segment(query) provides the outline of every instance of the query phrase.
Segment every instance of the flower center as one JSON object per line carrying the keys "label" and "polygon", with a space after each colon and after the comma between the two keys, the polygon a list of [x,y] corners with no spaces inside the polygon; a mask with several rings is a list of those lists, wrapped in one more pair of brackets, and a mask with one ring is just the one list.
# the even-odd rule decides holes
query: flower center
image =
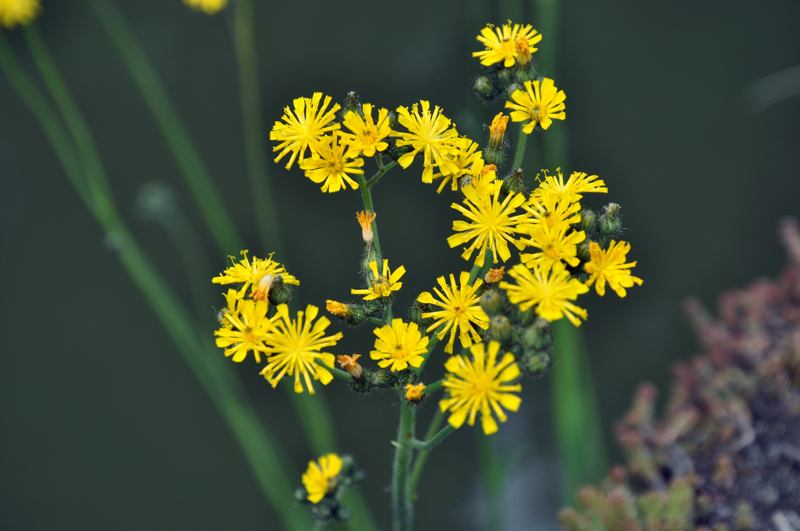
{"label": "flower center", "polygon": [[386,296],[389,294],[391,285],[387,277],[381,276],[372,281],[372,288],[373,292],[382,296]]}
{"label": "flower center", "polygon": [[392,358],[400,360],[405,359],[407,356],[406,350],[402,348],[402,345],[396,345],[393,349],[391,353]]}

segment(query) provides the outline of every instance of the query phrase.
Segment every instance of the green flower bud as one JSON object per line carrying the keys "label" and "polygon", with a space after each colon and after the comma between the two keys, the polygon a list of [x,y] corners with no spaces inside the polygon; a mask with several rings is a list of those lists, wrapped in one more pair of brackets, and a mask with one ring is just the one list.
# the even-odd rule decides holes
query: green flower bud
{"label": "green flower bud", "polygon": [[520,310],[518,306],[515,306],[514,317],[515,321],[522,326],[527,326],[534,322],[536,318],[535,310],[532,307],[524,311]]}
{"label": "green flower bud", "polygon": [[503,315],[496,315],[490,319],[488,333],[492,339],[496,340],[503,344],[507,343],[511,339],[512,329],[509,319]]}
{"label": "green flower bud", "polygon": [[491,101],[498,95],[498,91],[490,77],[486,76],[480,76],[475,81],[473,87],[478,97],[485,101]]}
{"label": "green flower bud", "polygon": [[525,89],[523,85],[519,83],[514,82],[509,85],[506,89],[507,95],[509,99],[510,99],[513,94],[517,91],[525,91]]}
{"label": "green flower bud", "polygon": [[397,138],[391,138],[387,139],[383,139],[390,145],[383,153],[387,155],[394,161],[398,161],[401,156],[413,150],[413,147],[409,146],[397,146],[396,144]]}
{"label": "green flower bud", "polygon": [[382,264],[379,259],[377,252],[372,244],[366,244],[364,250],[364,254],[361,261],[361,270],[367,280],[367,284],[370,285],[375,278],[375,276],[370,266],[370,263],[375,262],[379,274],[382,270]]}
{"label": "green flower bud", "polygon": [[514,79],[517,83],[524,84],[525,81],[531,81],[537,78],[537,74],[536,70],[532,67],[533,63],[531,62],[526,65],[517,65],[513,70],[513,75]]}
{"label": "green flower bud", "polygon": [[513,73],[511,69],[503,68],[496,73],[497,84],[502,88],[507,87],[513,80]]}
{"label": "green flower bud", "polygon": [[614,203],[610,203],[604,207],[604,212],[597,221],[597,227],[601,234],[606,238],[611,238],[616,237],[620,233],[622,229],[620,209],[620,205]]}
{"label": "green flower bud", "polygon": [[525,330],[520,339],[521,344],[528,350],[543,351],[547,349],[552,345],[553,339],[553,333],[549,322],[542,318],[537,318],[536,322]]}
{"label": "green flower bud", "polygon": [[346,115],[350,112],[354,112],[358,114],[363,117],[363,112],[360,100],[360,98],[356,92],[352,91],[348,93],[346,98],[342,105],[342,108],[339,114],[339,117],[342,121]]}
{"label": "green flower bud", "polygon": [[394,128],[397,123],[397,116],[394,112],[390,111],[389,111],[387,115],[387,118],[389,122],[390,128],[394,129]]}
{"label": "green flower bud", "polygon": [[508,175],[503,180],[502,191],[506,193],[512,192],[519,193],[524,193],[525,191],[524,174],[522,168],[516,168]]}
{"label": "green flower bud", "polygon": [[378,387],[389,387],[392,383],[392,377],[387,371],[383,370],[375,370],[370,376],[370,381],[373,386]]}
{"label": "green flower bud", "polygon": [[591,240],[587,239],[580,243],[577,247],[577,257],[583,262],[588,262],[591,260],[590,247]]}
{"label": "green flower bud", "polygon": [[596,220],[596,214],[593,210],[589,209],[583,209],[580,213],[581,219],[579,224],[579,228],[587,233],[587,234],[594,229]]}
{"label": "green flower bud", "polygon": [[488,164],[492,164],[498,167],[502,166],[505,161],[505,154],[503,150],[494,148],[490,146],[483,151],[484,161]]}
{"label": "green flower bud", "polygon": [[545,374],[552,364],[551,356],[545,352],[532,352],[524,354],[522,358],[519,362],[520,369],[526,376],[535,377]]}
{"label": "green flower bud", "polygon": [[281,275],[277,275],[273,281],[271,288],[270,288],[268,297],[270,302],[274,305],[287,304],[292,300],[292,290],[291,285],[284,283]]}
{"label": "green flower bud", "polygon": [[497,290],[491,290],[486,292],[481,296],[480,303],[481,307],[488,316],[494,316],[503,312],[504,306],[503,296]]}

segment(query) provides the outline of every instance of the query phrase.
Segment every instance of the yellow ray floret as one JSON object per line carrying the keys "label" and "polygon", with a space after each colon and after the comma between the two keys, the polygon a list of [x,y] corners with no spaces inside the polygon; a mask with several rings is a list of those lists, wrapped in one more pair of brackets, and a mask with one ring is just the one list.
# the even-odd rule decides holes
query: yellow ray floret
{"label": "yellow ray floret", "polygon": [[228,3],[228,0],[184,0],[184,3],[193,9],[204,12],[209,15],[214,15],[226,7]]}
{"label": "yellow ray floret", "polygon": [[372,118],[373,105],[366,103],[362,107],[364,118],[357,113],[351,111],[346,114],[343,120],[344,125],[353,134],[343,133],[342,135],[348,147],[347,156],[356,157],[361,154],[365,157],[372,157],[377,152],[381,152],[387,149],[388,144],[384,139],[390,135],[391,129],[388,117],[388,110],[383,108],[379,110],[377,125]]}
{"label": "yellow ray floret", "polygon": [[302,477],[303,484],[308,494],[307,499],[314,504],[318,503],[324,498],[327,493],[335,491],[338,486],[337,477],[341,471],[343,464],[343,460],[336,454],[330,453],[321,457],[316,461],[310,461],[307,470]]}
{"label": "yellow ray floret", "polygon": [[248,287],[252,286],[251,298],[258,300],[268,300],[269,290],[277,275],[280,275],[284,283],[299,285],[299,281],[294,277],[286,272],[284,266],[277,262],[272,260],[273,253],[266,259],[253,258],[252,263],[246,254],[250,251],[244,250],[240,252],[244,258],[236,264],[234,256],[229,256],[233,266],[229,267],[219,276],[212,279],[213,283],[225,284],[238,283],[243,283],[238,295],[243,296]]}
{"label": "yellow ray floret", "polygon": [[248,300],[242,301],[236,306],[236,311],[224,313],[223,318],[228,324],[215,332],[217,347],[224,348],[225,356],[232,357],[234,362],[240,362],[244,360],[249,352],[253,352],[256,362],[261,363],[261,353],[267,353],[265,342],[268,334],[274,325],[274,321],[266,317],[268,306],[266,301],[258,301]]}
{"label": "yellow ray floret", "polygon": [[[481,34],[476,38],[487,47],[484,51],[474,52],[471,56],[480,58],[481,65],[488,66],[502,61],[505,68],[513,67],[519,56],[517,45],[517,39],[526,39],[528,56],[538,50],[535,46],[543,37],[530,25],[522,26],[518,24],[513,24],[509,19],[508,24],[503,24],[499,29],[490,24],[481,30]],[[525,41],[520,40],[520,45]]]}
{"label": "yellow ray floret", "polygon": [[544,78],[543,80],[529,81],[524,82],[525,91],[517,90],[510,97],[515,102],[507,101],[505,107],[512,109],[510,116],[513,122],[531,121],[523,127],[523,132],[530,134],[536,125],[540,124],[543,129],[548,129],[553,119],[564,120],[566,116],[564,110],[565,106],[564,101],[566,97],[563,91],[557,90],[552,79]]}
{"label": "yellow ray floret", "polygon": [[488,435],[496,432],[499,428],[492,413],[503,423],[508,419],[503,409],[516,412],[521,404],[521,398],[513,394],[521,391],[521,385],[512,383],[519,378],[521,373],[513,355],[506,352],[498,363],[497,359],[501,344],[495,341],[491,341],[486,352],[484,343],[475,344],[470,350],[473,360],[466,356],[460,355],[451,356],[445,364],[447,373],[442,385],[450,396],[440,402],[441,412],[452,411],[447,421],[457,429],[467,420],[470,426],[474,425],[477,413],[481,412],[481,422],[484,433]]}
{"label": "yellow ray floret", "polygon": [[514,212],[525,200],[524,195],[511,193],[500,203],[499,196],[503,182],[494,182],[492,185],[475,189],[469,186],[462,188],[465,198],[465,206],[454,203],[450,206],[465,215],[470,221],[456,220],[453,224],[453,229],[459,233],[448,237],[448,244],[452,247],[465,244],[471,240],[475,240],[462,252],[462,258],[469,260],[474,250],[479,250],[474,264],[482,268],[487,249],[491,249],[494,264],[499,258],[505,261],[511,256],[508,247],[509,241],[520,249],[525,246],[512,238],[513,234],[518,231],[517,227],[526,220],[526,215],[511,216]]}
{"label": "yellow ray floret", "polygon": [[373,330],[378,339],[375,340],[375,350],[370,352],[370,357],[374,360],[380,360],[378,364],[381,368],[391,367],[392,372],[405,370],[409,365],[419,367],[424,361],[423,353],[426,353],[429,338],[421,334],[416,323],[406,323],[399,318],[393,319],[392,324]]}
{"label": "yellow ray floret", "polygon": [[40,12],[41,8],[39,0],[0,0],[0,25],[10,29],[14,28],[17,25],[26,25],[32,21]]}
{"label": "yellow ray floret", "polygon": [[436,192],[440,194],[448,182],[450,182],[452,191],[458,190],[459,180],[463,175],[472,173],[473,164],[480,160],[483,165],[482,151],[476,151],[478,144],[465,138],[468,142],[458,149],[457,153],[453,160],[458,169],[454,172],[447,175],[440,173],[436,173],[432,175],[432,181],[441,178],[442,180]]}
{"label": "yellow ray floret", "polygon": [[340,135],[335,132],[331,135],[325,136],[317,145],[317,157],[306,159],[300,162],[300,168],[305,170],[305,175],[312,181],[318,184],[324,182],[321,191],[333,193],[346,188],[347,183],[353,189],[358,189],[358,183],[351,179],[349,174],[363,174],[364,172],[361,168],[364,163],[363,158],[351,159],[344,153],[344,146],[340,144]]}
{"label": "yellow ray floret", "polygon": [[382,272],[379,275],[376,261],[370,262],[369,266],[372,272],[372,276],[369,282],[371,287],[367,289],[351,289],[351,294],[365,295],[363,300],[373,300],[382,297],[387,297],[391,295],[391,292],[399,290],[402,286],[402,282],[397,282],[406,272],[404,266],[401,266],[392,273],[389,268],[388,264],[388,260],[384,260]]}
{"label": "yellow ray floret", "polygon": [[642,285],[642,279],[632,276],[630,269],[635,266],[637,262],[625,263],[627,253],[630,251],[630,244],[623,241],[617,242],[612,240],[607,250],[603,250],[597,243],[591,242],[589,248],[591,257],[591,261],[585,264],[585,271],[590,274],[587,287],[596,281],[596,291],[602,297],[605,292],[605,284],[607,281],[609,285],[621,298],[626,296],[625,288],[629,288],[635,284]]}
{"label": "yellow ray floret", "polygon": [[574,231],[566,224],[558,224],[553,230],[546,225],[534,225],[530,233],[530,238],[521,240],[532,247],[540,248],[540,252],[521,254],[521,260],[529,268],[538,267],[544,273],[550,270],[554,263],[562,261],[574,267],[579,264],[580,260],[577,256],[577,245],[585,240],[586,236],[584,231]]}
{"label": "yellow ray floret", "polygon": [[335,345],[342,336],[341,332],[331,336],[324,336],[325,329],[330,325],[330,321],[324,316],[311,325],[318,313],[318,307],[308,304],[306,312],[298,311],[297,320],[292,320],[286,305],[282,304],[277,307],[274,326],[265,341],[269,357],[266,366],[261,373],[273,387],[286,375],[295,377],[294,386],[295,393],[303,393],[301,375],[310,394],[315,394],[311,379],[319,380],[325,386],[332,380],[333,376],[323,365],[333,368],[336,356],[321,349]]}
{"label": "yellow ray floret", "polygon": [[471,287],[468,283],[470,274],[466,272],[461,272],[458,286],[453,275],[449,275],[449,286],[442,275],[437,281],[441,290],[434,288],[438,300],[429,292],[423,292],[418,298],[419,302],[441,307],[441,310],[422,314],[423,318],[432,318],[436,321],[429,326],[426,332],[430,332],[442,325],[445,327],[437,334],[440,340],[450,331],[450,338],[444,350],[445,353],[452,353],[455,338],[458,333],[462,348],[467,348],[474,343],[481,342],[481,338],[473,326],[486,330],[488,326],[489,319],[479,304],[480,297],[476,294],[483,282],[477,279]]}
{"label": "yellow ray floret", "polygon": [[499,288],[506,290],[509,300],[514,304],[519,305],[521,311],[525,311],[535,305],[537,314],[548,321],[553,321],[566,317],[576,326],[580,326],[581,322],[579,317],[585,320],[587,316],[587,311],[569,302],[576,299],[579,294],[586,293],[589,288],[578,280],[571,277],[562,262],[555,262],[550,270],[549,275],[536,267],[531,270],[521,264],[517,264],[509,271],[509,275],[517,280],[517,284],[511,284],[507,282],[500,282]]}
{"label": "yellow ray floret", "polygon": [[422,151],[424,168],[422,178],[423,182],[432,183],[434,165],[438,167],[442,174],[449,175],[458,172],[459,168],[454,159],[458,156],[458,151],[468,140],[459,138],[457,130],[451,126],[451,121],[442,114],[440,107],[436,106],[431,114],[430,105],[429,101],[421,100],[422,113],[420,114],[417,104],[413,104],[411,112],[407,108],[402,106],[398,108],[398,122],[410,131],[402,132],[393,131],[390,135],[398,137],[397,146],[411,146],[414,150],[403,155],[398,159],[398,163],[404,168],[408,168],[418,153]]}
{"label": "yellow ray floret", "polygon": [[326,95],[321,106],[322,93],[313,93],[312,98],[298,98],[293,101],[293,110],[288,107],[284,108],[283,122],[276,121],[270,134],[270,140],[275,140],[281,143],[272,149],[281,152],[275,160],[277,162],[288,153],[292,154],[285,168],[290,169],[296,158],[301,163],[305,158],[308,149],[312,158],[318,156],[317,147],[324,135],[340,128],[340,124],[332,123],[336,116],[335,114],[341,107],[337,104],[326,110],[331,101],[331,97]]}
{"label": "yellow ray floret", "polygon": [[604,182],[596,175],[589,176],[585,173],[581,172],[573,172],[565,184],[560,168],[556,168],[557,176],[548,175],[547,170],[541,170],[544,175],[544,180],[537,174],[537,179],[540,183],[538,187],[531,193],[531,199],[534,200],[542,201],[546,195],[554,195],[556,200],[563,200],[569,203],[574,203],[580,201],[583,193],[607,193],[608,190]]}

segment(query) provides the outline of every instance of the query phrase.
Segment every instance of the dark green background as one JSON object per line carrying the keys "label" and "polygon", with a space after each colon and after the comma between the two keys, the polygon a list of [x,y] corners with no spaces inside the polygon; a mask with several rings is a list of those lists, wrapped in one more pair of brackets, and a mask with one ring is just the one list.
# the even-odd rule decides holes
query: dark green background
{"label": "dark green background", "polygon": [[[800,4],[792,1],[604,2],[569,1],[562,4],[558,39],[545,35],[539,47],[557,46],[556,86],[565,91],[568,119],[552,126],[568,130],[571,169],[601,175],[611,192],[589,203],[620,202],[642,286],[629,291],[627,299],[583,297],[590,316],[584,327],[607,438],[639,381],[649,380],[666,389],[670,364],[699,351],[680,313],[681,299],[694,294],[711,306],[719,292],[762,275],[776,276],[785,260],[774,230],[779,217],[800,214],[800,98],[792,97],[753,114],[742,94],[760,77],[800,64]],[[74,193],[38,124],[0,74],[0,228],[3,350],[0,372],[0,529],[272,529],[278,526],[232,436],[104,240],[103,233]],[[469,54],[481,48],[474,38],[483,22],[503,22],[508,16],[537,25],[534,3],[515,13],[510,7],[457,2],[295,2],[258,2],[257,21],[264,118],[269,127],[292,98],[322,91],[340,101],[348,90],[359,90],[364,101],[391,108],[427,99],[441,106],[465,134],[481,135],[479,124],[500,110],[478,106],[469,86],[480,65]],[[169,152],[117,54],[84,2],[45,1],[40,27],[95,134],[124,216],[173,285],[188,299],[189,289],[178,257],[164,232],[138,219],[133,199],[142,185],[157,179],[173,186],[186,213],[203,235],[212,277],[226,265],[207,238]],[[196,14],[176,0],[118,0],[118,4],[148,52],[188,126],[253,253],[261,256],[244,168],[236,66],[230,39],[230,12],[214,18]],[[353,213],[361,206],[358,192],[323,193],[298,170],[270,164],[292,273],[302,280],[299,302],[323,305],[326,298],[345,300],[358,281],[359,230]],[[456,214],[448,206],[455,196],[420,183],[421,165],[390,173],[374,192],[383,245],[390,264],[408,269],[397,308],[404,308],[439,276],[468,267],[445,242]],[[521,456],[507,501],[511,529],[552,529],[559,501],[545,380],[525,383],[523,406],[501,429],[502,447]],[[370,476],[364,492],[381,524],[388,527],[390,502],[388,488],[397,401],[391,393],[356,399],[337,380],[324,391],[334,413],[342,450],[353,454]],[[465,427],[440,446],[425,473],[418,503],[418,529],[481,529],[474,430]],[[270,389],[250,362],[237,367],[256,404],[288,449],[297,478],[311,457],[282,391]],[[367,352],[371,346],[370,331],[347,331],[338,353]],[[9,33],[20,57],[30,66],[21,34]],[[212,307],[205,317],[209,335],[215,330]]]}

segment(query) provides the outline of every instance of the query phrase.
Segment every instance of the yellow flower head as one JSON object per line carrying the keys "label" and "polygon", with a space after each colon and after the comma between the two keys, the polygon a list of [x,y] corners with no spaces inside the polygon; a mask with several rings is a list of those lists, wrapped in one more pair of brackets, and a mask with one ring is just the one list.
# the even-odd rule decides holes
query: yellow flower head
{"label": "yellow flower head", "polygon": [[240,294],[234,289],[229,289],[227,293],[223,295],[228,306],[217,312],[217,319],[220,325],[226,328],[231,328],[232,326],[231,320],[226,317],[229,315],[238,316],[240,310],[241,304],[243,301]]}
{"label": "yellow flower head", "polygon": [[[277,275],[280,275],[284,283],[299,285],[299,281],[294,277],[286,272],[284,266],[272,260],[273,253],[267,259],[259,259],[254,257],[252,263],[247,256],[247,249],[240,252],[244,258],[226,269],[220,276],[213,278],[211,282],[221,284],[244,283],[239,292],[240,297],[244,294],[249,286],[252,286],[251,298],[258,300],[268,300],[269,290]],[[234,257],[230,256],[231,262],[235,261]]]}
{"label": "yellow flower head", "polygon": [[456,355],[449,358],[445,364],[447,373],[442,385],[450,396],[440,402],[441,412],[452,411],[447,421],[457,429],[468,419],[469,426],[474,425],[477,413],[481,412],[481,422],[483,430],[486,435],[494,433],[498,430],[498,425],[492,415],[492,411],[502,423],[508,419],[502,408],[516,412],[519,408],[522,399],[513,394],[521,391],[521,385],[511,383],[520,377],[521,373],[513,355],[506,352],[498,364],[497,357],[501,344],[491,340],[485,353],[485,343],[474,344],[470,350],[473,360],[466,356]]}
{"label": "yellow flower head", "polygon": [[401,137],[397,142],[397,146],[411,146],[414,150],[401,156],[398,161],[403,168],[408,168],[418,153],[422,151],[424,156],[422,181],[427,184],[432,182],[434,165],[438,166],[443,175],[448,175],[458,172],[459,168],[455,161],[460,147],[467,141],[459,138],[457,130],[451,126],[451,121],[442,115],[439,107],[435,106],[433,114],[430,110],[430,105],[429,101],[421,100],[422,114],[420,114],[417,104],[413,104],[411,114],[407,108],[402,106],[398,108],[398,122],[410,131],[402,132],[392,131],[391,136]]}
{"label": "yellow flower head", "polygon": [[41,11],[39,0],[0,0],[0,25],[12,30],[17,24],[26,25],[32,21]]}
{"label": "yellow flower head", "polygon": [[575,326],[580,326],[581,322],[578,318],[587,319],[587,311],[569,302],[576,299],[579,294],[586,293],[589,288],[578,280],[571,277],[562,262],[555,262],[548,274],[535,267],[531,270],[521,264],[516,265],[508,272],[519,284],[511,284],[507,282],[501,282],[499,287],[505,290],[511,303],[519,305],[521,311],[525,311],[536,304],[536,313],[543,318],[552,322],[566,316]]}
{"label": "yellow flower head", "polygon": [[228,0],[184,0],[184,3],[196,11],[201,11],[209,15],[214,15],[226,7],[228,3]]}
{"label": "yellow flower head", "polygon": [[572,230],[567,224],[559,224],[551,230],[547,225],[533,225],[530,234],[531,238],[521,240],[531,246],[541,249],[539,253],[521,254],[521,261],[529,268],[537,267],[545,274],[556,262],[563,261],[574,267],[579,264],[580,260],[577,256],[577,245],[585,240],[585,232]]}
{"label": "yellow flower head", "polygon": [[341,318],[349,317],[352,312],[349,305],[341,303],[331,300],[326,300],[326,307],[327,311]]}
{"label": "yellow flower head", "polygon": [[294,389],[296,393],[303,393],[303,387],[300,377],[302,375],[309,393],[313,395],[315,392],[312,384],[311,377],[326,385],[332,380],[333,376],[326,368],[316,362],[317,360],[328,367],[334,367],[335,355],[320,350],[335,345],[342,336],[341,332],[331,336],[324,336],[325,330],[331,323],[324,315],[311,325],[318,313],[318,307],[307,304],[306,312],[298,311],[297,320],[291,320],[287,305],[283,304],[277,306],[277,313],[273,319],[275,323],[266,340],[266,351],[269,356],[266,367],[260,372],[274,388],[286,374],[295,376]]}
{"label": "yellow flower head", "polygon": [[482,159],[482,151],[476,151],[478,145],[474,142],[465,138],[466,143],[459,148],[453,161],[458,170],[447,175],[443,173],[436,173],[432,175],[432,181],[442,177],[441,183],[436,193],[441,193],[447,183],[450,182],[452,191],[458,190],[458,185],[460,177],[471,172],[471,168],[475,162]]}
{"label": "yellow flower head", "polygon": [[273,151],[281,151],[274,161],[277,162],[290,151],[292,154],[285,168],[290,169],[296,158],[301,162],[305,159],[306,148],[310,151],[312,157],[318,156],[317,147],[324,135],[341,127],[338,123],[331,123],[336,117],[335,113],[342,107],[335,103],[330,110],[326,110],[331,101],[331,96],[326,96],[321,106],[322,93],[313,93],[312,98],[298,98],[293,101],[293,112],[288,106],[284,108],[283,122],[276,121],[270,134],[270,140],[281,141],[279,145],[273,148]]}
{"label": "yellow flower head", "polygon": [[515,48],[517,55],[517,62],[522,66],[526,66],[530,64],[532,58],[531,53],[529,41],[525,37],[521,36],[515,40]]}
{"label": "yellow flower head", "polygon": [[362,167],[364,163],[362,157],[350,161],[344,153],[344,146],[340,144],[338,132],[323,137],[316,146],[317,156],[300,161],[300,168],[306,170],[305,174],[309,179],[318,184],[324,181],[321,191],[333,193],[345,188],[348,183],[352,189],[356,189],[360,186],[347,174],[363,174]]}
{"label": "yellow flower head", "polygon": [[635,284],[642,285],[642,279],[632,276],[630,269],[635,266],[637,262],[625,263],[627,253],[630,251],[630,244],[623,241],[617,242],[612,240],[606,252],[597,243],[591,242],[589,248],[591,257],[591,261],[585,264],[585,271],[591,275],[586,285],[590,286],[596,280],[596,291],[602,297],[605,292],[605,283],[608,282],[611,288],[621,297],[627,296],[625,288],[629,288]]}
{"label": "yellow flower head", "polygon": [[509,117],[500,112],[494,118],[490,127],[489,146],[495,150],[500,149],[505,141],[505,136]]}
{"label": "yellow flower head", "polygon": [[372,243],[374,236],[372,228],[372,223],[376,218],[376,213],[367,211],[361,211],[357,213],[357,219],[362,229],[362,238],[365,243]]}
{"label": "yellow flower head", "polygon": [[484,281],[487,283],[496,283],[500,281],[503,277],[505,273],[505,267],[504,266],[496,269],[490,268],[486,275],[485,274]]}
{"label": "yellow flower head", "polygon": [[346,370],[353,378],[359,379],[363,374],[363,368],[358,364],[357,359],[362,356],[358,354],[354,354],[353,356],[341,355],[337,356],[337,360],[342,368]]}
{"label": "yellow flower head", "polygon": [[509,114],[513,122],[531,121],[523,127],[523,132],[530,134],[538,122],[544,130],[548,129],[554,119],[564,120],[566,116],[564,110],[565,106],[564,101],[566,97],[563,90],[559,91],[555,88],[553,79],[545,78],[543,80],[529,81],[524,82],[526,91],[516,90],[511,96],[515,103],[507,101],[505,107],[514,110]]}
{"label": "yellow flower head", "polygon": [[544,193],[538,198],[533,194],[523,206],[530,216],[527,224],[520,227],[520,231],[530,233],[538,227],[552,231],[556,231],[573,224],[579,223],[581,218],[580,213],[581,206],[578,202],[572,203],[565,199],[559,199],[558,194]]}
{"label": "yellow flower head", "polygon": [[524,195],[511,193],[500,203],[499,196],[503,182],[495,182],[490,186],[482,187],[477,190],[468,186],[461,189],[464,194],[466,208],[460,204],[452,203],[451,207],[463,213],[471,222],[460,220],[453,221],[453,229],[459,233],[450,236],[447,241],[451,248],[474,239],[471,245],[464,250],[462,258],[469,260],[473,252],[478,249],[475,265],[482,268],[487,248],[492,251],[494,264],[499,258],[505,261],[511,256],[508,247],[509,241],[521,249],[525,246],[512,238],[519,224],[526,219],[526,215],[512,216],[514,212],[525,200]]}
{"label": "yellow flower head", "polygon": [[240,303],[235,312],[226,312],[222,318],[230,323],[215,332],[217,347],[224,348],[224,352],[227,357],[233,356],[233,361],[238,363],[245,359],[248,352],[252,351],[257,363],[261,362],[260,353],[268,351],[265,342],[274,322],[266,317],[268,306],[267,302],[261,300],[257,301],[247,300]]}
{"label": "yellow flower head", "polygon": [[343,460],[336,454],[330,453],[319,458],[318,461],[310,461],[307,470],[302,477],[303,484],[308,494],[307,499],[314,504],[318,503],[330,492],[334,492],[338,486],[338,482],[337,477],[341,471],[343,464]]}
{"label": "yellow flower head", "polygon": [[405,396],[408,401],[417,403],[421,401],[423,397],[423,392],[426,387],[424,384],[408,384],[405,386],[406,392]]}
{"label": "yellow flower head", "polygon": [[538,174],[536,179],[541,182],[538,187],[531,193],[531,199],[542,201],[547,194],[554,195],[557,200],[563,200],[569,203],[574,203],[580,201],[583,193],[607,193],[608,191],[603,180],[596,175],[589,176],[585,173],[581,172],[573,172],[565,184],[560,168],[556,168],[557,176],[548,175],[547,170],[542,170],[544,177],[543,181]]}
{"label": "yellow flower head", "polygon": [[538,50],[535,46],[543,37],[530,24],[523,27],[519,24],[513,24],[509,19],[508,24],[504,24],[501,28],[495,28],[490,24],[483,28],[477,40],[483,43],[486,47],[485,51],[475,52],[471,56],[480,58],[481,64],[487,66],[503,61],[503,67],[510,68],[519,60],[519,52],[517,48],[518,39],[523,38],[527,40],[527,53],[528,57]]}
{"label": "yellow flower head", "polygon": [[372,272],[372,276],[369,289],[351,289],[351,294],[365,295],[363,300],[373,300],[382,297],[387,297],[391,295],[391,292],[399,290],[402,286],[402,282],[397,282],[406,272],[404,266],[401,266],[391,273],[388,265],[388,260],[384,259],[382,273],[379,274],[377,268],[377,261],[370,262],[369,266]]}
{"label": "yellow flower head", "polygon": [[477,279],[471,287],[468,283],[470,274],[466,272],[461,272],[459,281],[460,287],[456,285],[453,274],[449,275],[449,286],[445,281],[445,277],[439,277],[437,281],[441,290],[434,288],[438,300],[428,292],[423,292],[417,299],[421,303],[439,306],[442,310],[422,314],[423,318],[432,318],[437,320],[429,326],[426,333],[436,329],[441,325],[446,325],[437,335],[440,340],[450,331],[450,338],[443,352],[452,354],[456,333],[460,329],[459,337],[462,347],[466,348],[475,343],[480,342],[481,338],[473,326],[474,325],[484,330],[488,328],[489,319],[479,304],[480,297],[476,294],[483,282]]}
{"label": "yellow flower head", "polygon": [[341,134],[349,145],[347,156],[356,157],[362,154],[366,157],[371,157],[375,155],[376,151],[380,152],[386,150],[389,144],[383,140],[391,133],[387,109],[380,109],[376,125],[372,116],[373,105],[365,103],[362,108],[364,116],[363,118],[357,113],[350,111],[344,116],[343,123],[353,134]]}
{"label": "yellow flower head", "polygon": [[374,330],[375,335],[379,338],[375,340],[375,350],[370,353],[372,360],[380,360],[378,364],[381,368],[391,367],[392,372],[404,370],[409,366],[418,367],[423,363],[424,359],[422,355],[426,352],[429,338],[421,334],[416,323],[404,323],[401,318],[393,319],[391,324]]}

